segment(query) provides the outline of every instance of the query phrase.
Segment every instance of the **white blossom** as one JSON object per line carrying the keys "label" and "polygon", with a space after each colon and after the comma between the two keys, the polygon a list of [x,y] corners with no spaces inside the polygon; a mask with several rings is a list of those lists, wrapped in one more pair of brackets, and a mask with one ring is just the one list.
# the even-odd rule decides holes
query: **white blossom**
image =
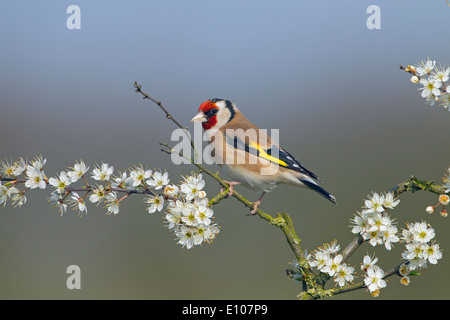
{"label": "white blossom", "polygon": [[11,187],[8,191],[10,195],[11,200],[14,207],[18,206],[20,207],[24,204],[26,203],[27,199],[25,195],[25,192],[20,190],[15,187]]}
{"label": "white blossom", "polygon": [[10,195],[9,188],[3,185],[2,184],[0,180],[0,205],[3,204],[4,208],[7,202],[8,198]]}
{"label": "white blossom", "polygon": [[437,261],[442,258],[442,253],[440,249],[439,244],[433,243],[435,244],[427,245],[428,246],[424,248],[424,257],[432,264],[437,264]]}
{"label": "white blossom", "polygon": [[14,176],[18,176],[22,174],[26,169],[27,165],[27,161],[21,157],[20,156],[19,160],[14,163]]}
{"label": "white blossom", "polygon": [[166,172],[162,173],[158,171],[155,171],[153,174],[152,178],[146,181],[146,182],[148,185],[156,190],[162,189],[165,185],[169,184],[170,180],[168,177],[168,173]]}
{"label": "white blossom", "polygon": [[60,194],[65,193],[66,189],[71,183],[72,182],[71,179],[65,171],[62,171],[58,177],[56,178],[51,177],[49,180],[49,184],[56,188],[56,191]]}
{"label": "white blossom", "polygon": [[424,76],[430,73],[434,70],[436,63],[436,61],[433,61],[429,59],[426,60],[428,61],[421,61],[419,65],[415,67],[416,71],[419,76]]}
{"label": "white blossom", "polygon": [[14,163],[11,163],[6,160],[5,161],[1,160],[0,161],[0,173],[3,173],[3,176],[10,177],[14,177],[15,175],[15,171],[16,167]]}
{"label": "white blossom", "polygon": [[131,171],[130,172],[130,179],[131,177],[133,187],[134,187],[138,186],[144,182],[145,180],[150,178],[152,174],[152,170],[146,170],[142,168],[142,165],[141,167],[137,167]]}
{"label": "white blossom", "polygon": [[45,189],[46,185],[44,173],[45,172],[41,171],[39,167],[29,166],[28,166],[26,170],[26,174],[28,178],[28,179],[25,183],[26,188],[34,189],[39,187],[41,189]]}
{"label": "white blossom", "polygon": [[373,265],[368,267],[365,278],[364,279],[364,284],[365,284],[367,288],[371,293],[375,291],[383,288],[386,287],[386,281],[382,278],[384,278],[384,271],[376,265]]}
{"label": "white blossom", "polygon": [[422,91],[421,95],[424,99],[430,96],[438,97],[441,93],[441,92],[439,88],[442,86],[442,82],[438,79],[434,78],[422,78],[419,83],[423,85],[423,87],[418,89]]}
{"label": "white blossom", "polygon": [[64,203],[62,198],[60,194],[58,193],[52,193],[48,200],[52,206],[57,208],[61,216],[66,212],[67,208],[67,204]]}
{"label": "white blossom", "polygon": [[45,159],[41,156],[36,156],[34,160],[31,161],[31,166],[39,170],[42,170],[47,161],[47,159]]}
{"label": "white blossom", "polygon": [[437,69],[432,72],[432,76],[436,79],[440,80],[443,83],[447,82],[449,79],[450,72],[450,68],[446,68],[441,66],[435,68]]}
{"label": "white blossom", "polygon": [[340,254],[328,260],[327,261],[326,265],[322,269],[321,271],[327,273],[331,276],[334,276],[337,272],[342,261],[343,257],[341,254]]}
{"label": "white blossom", "polygon": [[161,211],[163,208],[164,202],[164,198],[161,196],[156,196],[150,195],[148,198],[144,199],[144,202],[149,204],[149,206],[147,208],[147,212],[152,213],[156,212],[157,211]]}
{"label": "white blossom", "polygon": [[73,192],[70,197],[69,203],[72,207],[73,210],[78,210],[78,215],[80,215],[80,217],[83,213],[87,214],[87,208],[84,199],[79,196],[78,194],[79,193]]}
{"label": "white blossom", "polygon": [[104,200],[106,196],[106,193],[105,189],[103,185],[97,185],[97,187],[93,189],[92,193],[89,197],[89,201],[93,203],[99,204]]}
{"label": "white blossom", "polygon": [[365,201],[364,213],[369,213],[378,212],[380,213],[385,211],[383,210],[385,210],[383,206],[384,200],[384,196],[377,193],[373,193],[373,195],[368,197],[370,198],[369,199]]}
{"label": "white blossom", "polygon": [[106,194],[105,198],[107,211],[107,214],[113,214],[115,215],[119,213],[120,207],[120,202],[117,198],[117,193],[113,191]]}
{"label": "white blossom", "polygon": [[384,194],[384,198],[383,205],[384,208],[393,209],[399,204],[400,200],[398,199],[394,199],[394,194],[391,192],[389,192]]}
{"label": "white blossom", "polygon": [[98,167],[98,166],[94,169],[92,173],[93,173],[92,178],[98,181],[106,181],[110,180],[110,178],[114,170],[113,166],[110,166],[106,163],[102,163],[101,167]]}
{"label": "white blossom", "polygon": [[354,270],[354,268],[345,264],[341,264],[337,269],[337,270],[334,277],[334,280],[341,288],[349,283],[353,282],[354,278],[353,274]]}
{"label": "white blossom", "polygon": [[176,236],[179,238],[178,243],[187,248],[187,249],[191,249],[194,245],[194,236],[195,230],[189,227],[183,226],[182,225],[178,231],[177,229]]}
{"label": "white blossom", "polygon": [[89,169],[89,167],[85,165],[84,161],[80,160],[80,162],[76,162],[74,166],[71,168],[73,169],[72,171],[68,171],[67,175],[71,178],[72,182],[75,182],[79,180]]}
{"label": "white blossom", "polygon": [[368,268],[374,265],[375,265],[378,260],[378,258],[374,256],[372,257],[368,256],[370,255],[365,255],[363,259],[363,264],[362,262],[361,269],[362,271],[367,272]]}
{"label": "white blossom", "polygon": [[205,185],[205,183],[202,178],[201,174],[197,175],[199,176],[190,176],[186,178],[185,179],[184,183],[180,186],[180,189],[183,194],[186,198],[187,200],[191,200],[198,196],[200,191],[202,190]]}

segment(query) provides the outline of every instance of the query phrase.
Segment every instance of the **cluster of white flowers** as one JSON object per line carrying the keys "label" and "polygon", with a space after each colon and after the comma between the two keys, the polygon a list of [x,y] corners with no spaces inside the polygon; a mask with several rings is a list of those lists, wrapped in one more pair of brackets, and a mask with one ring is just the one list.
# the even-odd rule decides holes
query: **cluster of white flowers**
{"label": "cluster of white flowers", "polygon": [[375,264],[379,259],[375,257],[371,257],[367,255],[363,257],[363,262],[361,266],[361,270],[365,272],[364,283],[369,292],[375,297],[376,297],[380,294],[379,290],[387,286],[386,280],[384,280],[385,273],[380,267]]}
{"label": "cluster of white flowers", "polygon": [[[406,285],[410,282],[409,275],[418,274],[413,271],[421,267],[425,267],[427,262],[434,264],[443,256],[438,244],[433,239],[435,235],[434,230],[424,222],[419,223],[407,224],[408,228],[402,231],[401,236],[397,234],[397,227],[393,226],[393,221],[386,212],[387,209],[393,209],[399,204],[399,200],[395,199],[393,193],[386,193],[382,194],[374,193],[365,200],[362,210],[356,214],[352,221],[354,225],[351,231],[355,234],[360,234],[364,240],[374,246],[384,244],[387,250],[392,250],[392,243],[401,242],[406,242],[406,249],[401,256],[406,260],[399,268],[398,273],[401,277],[401,283]],[[354,280],[354,268],[343,263],[343,256],[339,253],[340,247],[334,240],[331,244],[326,244],[306,256],[310,266],[334,278],[335,284],[344,287]],[[380,294],[380,289],[384,288],[387,284],[385,272],[377,265],[378,258],[365,255],[360,269],[365,272],[363,284],[375,298]],[[290,264],[298,269],[298,271],[289,270],[289,276],[296,280],[302,280],[302,273],[298,261]],[[440,201],[447,201],[447,197]]]}
{"label": "cluster of white flowers", "polygon": [[392,243],[399,242],[399,239],[397,235],[397,228],[394,223],[385,210],[394,208],[398,205],[399,200],[394,199],[394,195],[390,192],[389,193],[383,194],[374,193],[366,200],[362,211],[357,213],[353,219],[351,220],[354,225],[352,229],[352,233],[357,234],[361,234],[364,240],[369,242],[373,246],[384,244],[387,250],[391,250],[392,246]]}
{"label": "cluster of white flowers", "polygon": [[426,267],[427,263],[436,264],[442,257],[442,253],[438,244],[433,240],[435,236],[435,232],[433,228],[425,222],[416,222],[411,224],[407,224],[407,229],[402,230],[402,239],[406,244],[406,250],[402,253],[402,257],[410,263],[408,265],[411,270]]}
{"label": "cluster of white flowers", "polygon": [[[21,206],[26,203],[27,199],[25,195],[27,190],[36,188],[45,189],[46,187],[46,177],[43,168],[46,162],[47,161],[40,156],[29,162],[21,158],[17,162],[0,161],[0,170],[1,176],[7,178],[9,181],[4,184],[0,183],[0,204],[6,205],[7,201],[10,200],[13,206]],[[21,190],[15,186],[18,186],[17,180],[23,174],[26,178],[24,184],[27,189],[25,190]]]}
{"label": "cluster of white flowers", "polygon": [[172,231],[177,238],[179,244],[189,249],[196,245],[200,245],[203,241],[211,242],[219,231],[219,227],[213,221],[213,211],[208,205],[208,200],[206,197],[206,193],[203,189],[205,184],[201,174],[184,177],[184,180],[179,187],[175,185],[167,185],[164,192],[172,197],[167,207],[167,213],[165,217],[167,223],[167,227]]}
{"label": "cluster of white flowers", "polygon": [[[66,212],[69,205],[80,216],[87,213],[86,198],[95,205],[103,204],[107,211],[106,214],[119,214],[121,202],[131,194],[141,194],[145,195],[144,201],[147,205],[146,209],[147,213],[161,212],[166,205],[167,213],[165,217],[169,230],[173,231],[181,245],[189,249],[204,242],[211,242],[219,231],[219,227],[213,223],[213,211],[208,205],[207,193],[203,190],[205,184],[201,174],[193,174],[184,178],[180,185],[170,184],[170,180],[167,172],[155,171],[144,169],[142,165],[131,168],[126,172],[114,174],[114,167],[106,163],[94,167],[90,177],[100,183],[93,187],[88,183],[85,177],[90,168],[81,160],[67,170],[61,172],[54,177],[47,178],[43,170],[46,160],[41,156],[36,158],[29,163],[22,158],[17,162],[0,161],[0,177],[8,183],[2,184],[0,180],[0,204],[6,205],[9,198],[14,206],[22,206],[26,201],[25,193],[29,190],[37,188],[44,189],[49,185],[54,188],[49,198],[51,205],[57,208],[61,216]],[[79,180],[84,180],[84,186],[76,188],[72,186]],[[18,187],[22,182],[27,189],[21,191]],[[19,176],[23,174],[27,179],[21,180]],[[117,197],[119,193],[125,194],[122,198]]]}
{"label": "cluster of white flowers", "polygon": [[445,83],[449,80],[450,72],[450,67],[436,66],[436,61],[428,59],[426,61],[422,61],[415,66],[408,65],[404,70],[412,74],[411,81],[413,83],[418,83],[423,86],[417,90],[421,90],[421,96],[425,99],[427,104],[432,105],[436,102],[440,102],[442,106],[450,111],[450,86]]}
{"label": "cluster of white flowers", "polygon": [[331,277],[333,277],[336,284],[342,287],[350,283],[354,280],[353,271],[354,273],[354,268],[350,266],[343,262],[343,256],[340,254],[338,254],[340,247],[335,240],[329,244],[325,244],[321,247],[317,249],[307,256],[307,259],[311,267],[315,268],[321,272],[326,273]]}

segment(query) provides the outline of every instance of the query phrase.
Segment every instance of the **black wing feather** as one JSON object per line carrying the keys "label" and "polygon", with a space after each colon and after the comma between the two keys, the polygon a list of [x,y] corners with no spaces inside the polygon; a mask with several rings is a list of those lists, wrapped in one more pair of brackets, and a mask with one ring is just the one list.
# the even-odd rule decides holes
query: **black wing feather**
{"label": "black wing feather", "polygon": [[271,149],[266,150],[266,153],[270,155],[275,154],[276,156],[278,151],[278,157],[276,157],[287,164],[286,168],[305,174],[319,181],[320,181],[319,177],[314,173],[305,168],[298,160],[285,150],[281,149],[277,146],[273,145]]}

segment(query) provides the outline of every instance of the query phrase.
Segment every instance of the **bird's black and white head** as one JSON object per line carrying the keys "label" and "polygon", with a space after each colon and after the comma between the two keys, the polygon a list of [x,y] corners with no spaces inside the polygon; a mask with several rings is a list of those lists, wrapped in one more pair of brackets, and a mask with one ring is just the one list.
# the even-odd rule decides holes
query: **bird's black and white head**
{"label": "bird's black and white head", "polygon": [[230,101],[224,99],[215,98],[204,101],[200,106],[197,115],[191,119],[191,122],[202,122],[202,126],[204,130],[215,129],[219,129],[226,124],[232,120],[238,110],[236,106]]}

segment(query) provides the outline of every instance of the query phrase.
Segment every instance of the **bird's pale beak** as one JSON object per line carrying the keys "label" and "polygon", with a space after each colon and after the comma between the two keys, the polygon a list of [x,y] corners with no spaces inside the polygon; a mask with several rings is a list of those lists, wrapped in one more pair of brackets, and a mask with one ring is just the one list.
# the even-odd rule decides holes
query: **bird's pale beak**
{"label": "bird's pale beak", "polygon": [[190,121],[193,122],[206,122],[207,120],[204,113],[203,112],[199,112],[198,114],[193,117]]}

